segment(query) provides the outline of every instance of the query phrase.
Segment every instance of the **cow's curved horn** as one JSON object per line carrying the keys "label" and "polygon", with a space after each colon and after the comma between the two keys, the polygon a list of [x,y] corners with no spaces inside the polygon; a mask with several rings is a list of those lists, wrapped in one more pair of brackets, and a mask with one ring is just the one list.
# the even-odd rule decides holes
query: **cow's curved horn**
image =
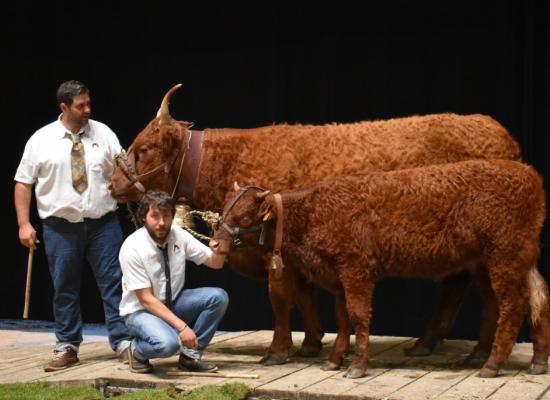
{"label": "cow's curved horn", "polygon": [[173,93],[183,85],[180,83],[174,86],[170,89],[168,91],[164,96],[160,107],[156,116],[160,118],[159,126],[165,124],[169,122],[171,117],[169,111],[169,107],[170,99]]}
{"label": "cow's curved horn", "polygon": [[266,196],[270,194],[270,191],[269,190],[265,190],[267,191],[260,192],[256,194],[256,197],[260,199],[262,199],[266,197]]}
{"label": "cow's curved horn", "polygon": [[235,192],[237,192],[241,190],[240,186],[238,184],[236,180],[234,183],[234,186],[233,187]]}

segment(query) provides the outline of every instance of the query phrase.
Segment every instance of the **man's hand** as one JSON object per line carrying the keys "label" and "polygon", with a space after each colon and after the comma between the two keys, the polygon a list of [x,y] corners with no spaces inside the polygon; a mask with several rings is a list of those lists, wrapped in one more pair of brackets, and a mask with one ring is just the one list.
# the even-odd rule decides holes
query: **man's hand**
{"label": "man's hand", "polygon": [[35,250],[37,244],[41,242],[36,238],[36,232],[32,225],[29,223],[20,226],[19,231],[19,239],[22,245],[30,249]]}
{"label": "man's hand", "polygon": [[181,331],[180,330],[179,337],[181,342],[184,347],[196,349],[198,348],[198,340],[193,330],[188,326],[186,328]]}

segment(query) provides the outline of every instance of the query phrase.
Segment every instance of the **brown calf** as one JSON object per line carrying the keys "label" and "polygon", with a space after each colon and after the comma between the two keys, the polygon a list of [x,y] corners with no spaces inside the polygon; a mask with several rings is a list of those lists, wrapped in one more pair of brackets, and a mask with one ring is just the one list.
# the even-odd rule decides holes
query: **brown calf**
{"label": "brown calf", "polygon": [[[486,377],[496,376],[511,351],[530,302],[532,323],[534,328],[534,353],[531,370],[544,373],[550,349],[550,324],[548,312],[548,288],[535,267],[539,256],[539,238],[545,216],[545,196],[541,179],[534,169],[518,162],[499,160],[488,161],[476,160],[443,165],[342,177],[314,185],[306,189],[284,192],[280,195],[258,190],[242,190],[226,204],[222,223],[216,230],[211,243],[213,250],[222,253],[234,252],[231,232],[235,227],[246,230],[257,225],[264,231],[266,256],[270,263],[270,285],[278,285],[285,269],[292,270],[336,294],[340,325],[334,349],[328,361],[338,367],[349,347],[349,318],[356,331],[355,355],[346,376],[353,378],[362,377],[366,371],[369,353],[369,328],[371,316],[371,301],[376,279],[383,277],[419,277],[440,280],[462,271],[487,277],[499,305],[497,327],[490,355],[479,375]],[[246,242],[257,239],[258,232],[248,231],[240,240]]]}

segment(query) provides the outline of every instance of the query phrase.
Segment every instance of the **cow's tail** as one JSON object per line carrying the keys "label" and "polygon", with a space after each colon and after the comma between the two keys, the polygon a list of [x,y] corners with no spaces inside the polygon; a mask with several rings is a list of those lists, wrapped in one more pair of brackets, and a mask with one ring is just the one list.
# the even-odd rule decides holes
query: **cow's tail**
{"label": "cow's tail", "polygon": [[527,278],[530,294],[530,311],[532,324],[537,325],[543,316],[548,313],[549,305],[549,300],[548,287],[545,280],[539,272],[537,266],[533,264],[533,267],[529,270]]}

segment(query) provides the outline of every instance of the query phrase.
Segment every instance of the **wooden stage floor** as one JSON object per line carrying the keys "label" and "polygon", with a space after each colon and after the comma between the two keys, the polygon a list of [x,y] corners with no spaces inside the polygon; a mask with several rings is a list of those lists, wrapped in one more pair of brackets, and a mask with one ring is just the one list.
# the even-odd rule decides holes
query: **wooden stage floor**
{"label": "wooden stage floor", "polygon": [[[292,358],[284,365],[265,367],[258,363],[272,336],[272,331],[253,331],[218,333],[203,358],[217,364],[221,373],[257,374],[259,379],[247,379],[169,376],[165,373],[175,367],[177,356],[167,359],[152,361],[156,372],[149,374],[132,374],[126,366],[120,363],[109,347],[105,335],[85,334],[80,351],[81,364],[63,371],[49,373],[43,372],[43,366],[50,358],[55,338],[51,330],[20,328],[0,323],[0,351],[3,356],[0,366],[0,383],[47,381],[59,384],[83,383],[100,387],[157,387],[172,386],[185,391],[204,384],[221,384],[231,381],[242,381],[254,389],[253,396],[264,399],[477,399],[550,400],[550,375],[532,376],[526,373],[532,351],[530,343],[517,344],[509,361],[498,378],[483,379],[476,376],[477,369],[465,366],[462,362],[475,343],[470,341],[448,340],[432,356],[420,358],[404,357],[403,350],[412,344],[413,338],[373,336],[370,367],[366,377],[353,380],[343,378],[344,371],[321,371],[319,366],[330,350],[335,334],[327,334],[324,339],[325,347],[320,358]],[[295,345],[301,343],[304,333],[297,332],[292,335]],[[349,365],[349,356],[344,364]]]}

